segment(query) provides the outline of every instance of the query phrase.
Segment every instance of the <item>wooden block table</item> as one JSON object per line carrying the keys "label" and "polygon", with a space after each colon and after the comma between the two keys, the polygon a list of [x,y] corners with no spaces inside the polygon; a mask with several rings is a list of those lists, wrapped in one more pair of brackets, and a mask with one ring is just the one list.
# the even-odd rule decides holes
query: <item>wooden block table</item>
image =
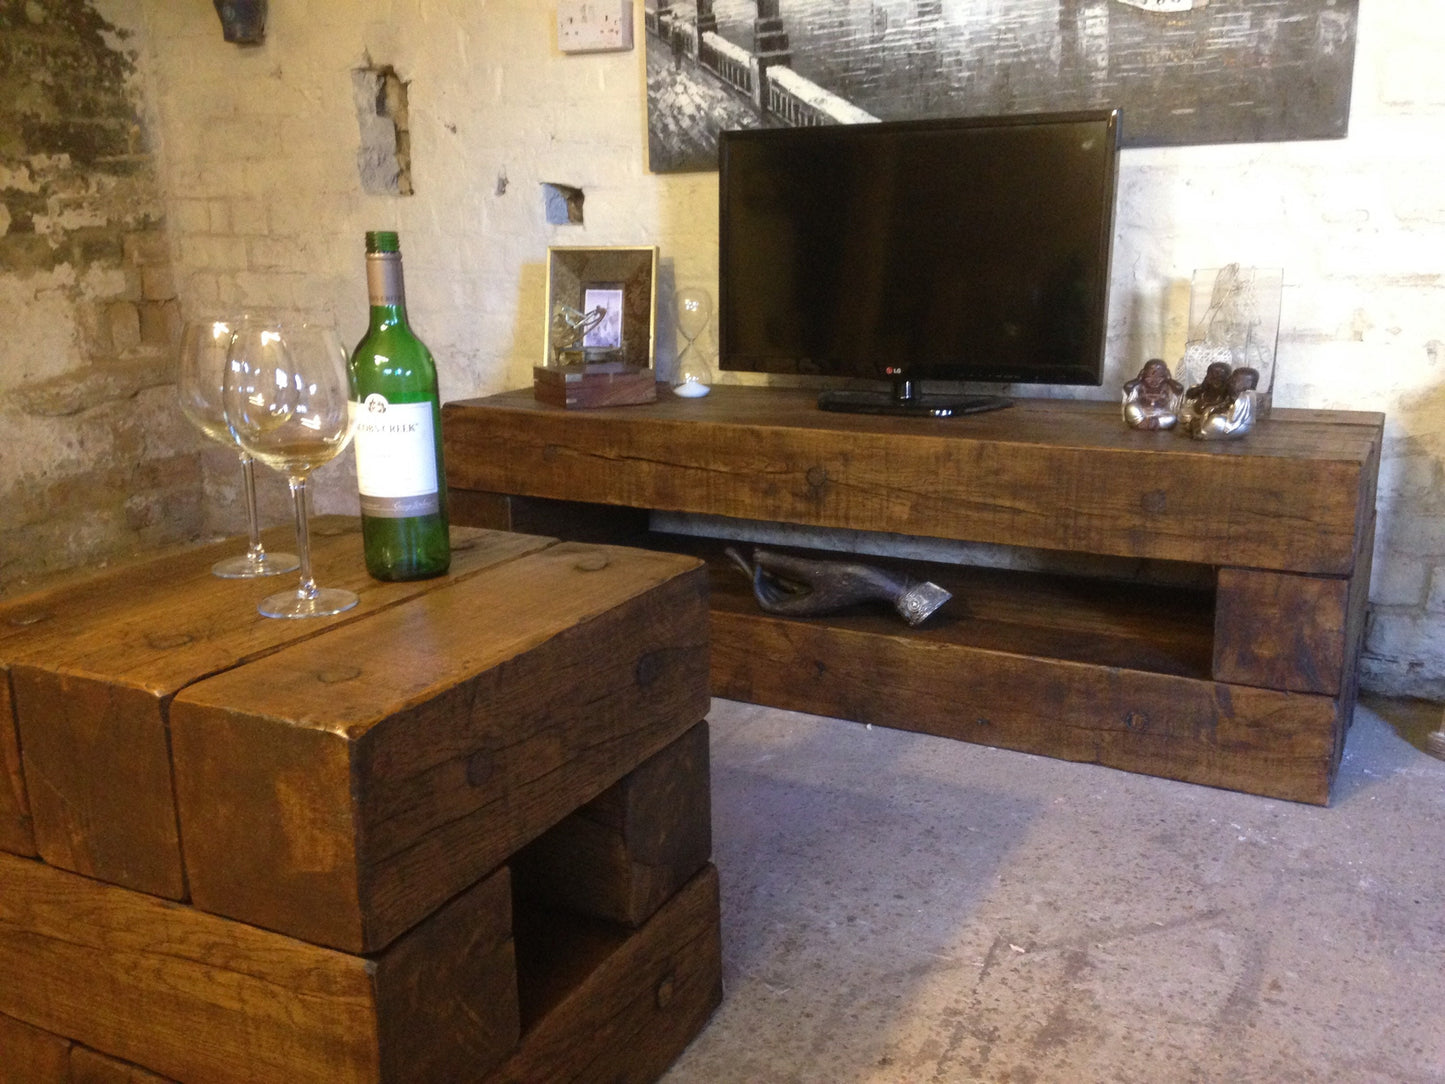
{"label": "wooden block table", "polygon": [[570,1081],[655,1079],[700,1028],[721,997],[717,878],[709,862],[707,578],[692,558],[482,530],[455,530],[453,570],[445,578],[385,585],[366,577],[355,523],[327,517],[314,524],[314,557],[320,580],[361,594],[352,612],[314,621],[265,620],[254,603],[280,581],[217,580],[207,570],[234,542],[182,550],[0,604],[0,1082],[97,1079],[226,1081]]}

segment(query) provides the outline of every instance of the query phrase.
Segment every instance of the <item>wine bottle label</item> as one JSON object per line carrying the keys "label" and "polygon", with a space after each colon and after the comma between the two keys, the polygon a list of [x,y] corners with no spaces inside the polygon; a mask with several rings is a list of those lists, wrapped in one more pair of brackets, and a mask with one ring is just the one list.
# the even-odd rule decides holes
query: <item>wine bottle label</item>
{"label": "wine bottle label", "polygon": [[400,518],[439,513],[440,507],[432,403],[390,403],[382,394],[369,394],[363,402],[351,401],[350,406],[355,422],[354,444],[362,515],[381,518]]}

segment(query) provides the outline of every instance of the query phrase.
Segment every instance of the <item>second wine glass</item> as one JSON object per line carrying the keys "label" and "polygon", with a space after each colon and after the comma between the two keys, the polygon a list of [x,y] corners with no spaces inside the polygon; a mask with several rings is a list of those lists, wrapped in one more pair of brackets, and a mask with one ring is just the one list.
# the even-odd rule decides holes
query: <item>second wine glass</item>
{"label": "second wine glass", "polygon": [[355,606],[359,598],[350,590],[317,587],[311,569],[306,485],[313,470],[341,454],[352,435],[344,350],[333,327],[318,323],[287,324],[255,319],[242,321],[232,339],[225,381],[225,416],[240,445],[258,460],[286,475],[295,503],[297,546],[300,557],[300,583],[296,590],[266,596],[257,607],[263,616],[297,618],[336,614]]}
{"label": "second wine glass", "polygon": [[241,448],[226,421],[223,402],[224,380],[234,321],[218,316],[196,317],[185,324],[182,337],[177,381],[182,414],[208,437],[237,451],[241,461],[248,530],[248,548],[246,554],[223,559],[212,566],[212,574],[224,578],[253,578],[290,572],[300,567],[295,554],[266,551],[260,537],[252,456]]}

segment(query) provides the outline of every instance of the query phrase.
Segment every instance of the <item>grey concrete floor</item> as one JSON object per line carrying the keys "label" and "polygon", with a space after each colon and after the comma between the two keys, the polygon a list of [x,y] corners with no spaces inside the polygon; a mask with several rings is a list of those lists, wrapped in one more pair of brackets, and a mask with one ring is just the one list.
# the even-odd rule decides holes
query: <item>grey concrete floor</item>
{"label": "grey concrete floor", "polygon": [[1445,1082],[1445,763],[1424,753],[1425,735],[1440,723],[1439,706],[1381,701],[1359,707],[1330,808],[1313,807],[738,703],[713,701],[714,856],[722,882],[725,1003],[665,1077],[666,1084],[923,1084],[927,1082]]}

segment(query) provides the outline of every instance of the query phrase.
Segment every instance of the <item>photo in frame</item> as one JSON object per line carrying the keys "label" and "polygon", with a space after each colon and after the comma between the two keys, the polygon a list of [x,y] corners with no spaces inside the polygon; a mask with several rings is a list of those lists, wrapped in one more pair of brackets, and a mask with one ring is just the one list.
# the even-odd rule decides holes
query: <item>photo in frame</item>
{"label": "photo in frame", "polygon": [[588,407],[656,401],[656,383],[654,369],[658,251],[656,247],[601,246],[553,246],[548,248],[547,322],[542,363],[534,368],[534,395],[541,401],[565,407]]}
{"label": "photo in frame", "polygon": [[584,313],[600,312],[600,319],[583,335],[584,360],[590,351],[616,351],[622,347],[622,317],[625,294],[621,284],[605,284],[584,288]]}

